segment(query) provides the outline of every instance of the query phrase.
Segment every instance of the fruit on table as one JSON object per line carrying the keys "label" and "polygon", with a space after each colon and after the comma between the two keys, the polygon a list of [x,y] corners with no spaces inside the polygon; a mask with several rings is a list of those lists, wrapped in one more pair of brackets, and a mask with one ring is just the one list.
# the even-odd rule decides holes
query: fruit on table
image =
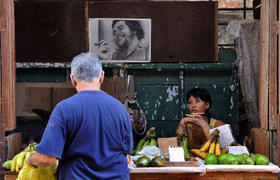
{"label": "fruit on table", "polygon": [[202,151],[199,150],[201,149],[191,149],[190,152],[194,155],[199,157],[203,159],[205,159],[205,158],[207,154],[208,153],[206,153]]}
{"label": "fruit on table", "polygon": [[244,158],[242,159],[247,159],[245,158],[250,157],[247,153],[243,153],[240,155]]}
{"label": "fruit on table", "polygon": [[218,156],[217,160],[218,158],[218,163],[220,164],[224,164],[226,157],[227,159],[227,154],[223,154],[219,156]]}
{"label": "fruit on table", "polygon": [[148,167],[149,166],[151,161],[149,157],[145,156],[141,156],[143,157],[139,157],[136,161],[136,166],[139,167]]}
{"label": "fruit on table", "polygon": [[11,169],[11,166],[12,160],[8,160],[4,162],[2,166],[4,169]]}
{"label": "fruit on table", "polygon": [[218,160],[216,155],[214,154],[209,153],[209,154],[206,155],[205,160],[204,160],[206,165],[211,164],[218,164]]}
{"label": "fruit on table", "polygon": [[256,165],[268,165],[269,163],[269,158],[268,158],[265,156],[261,154],[256,154],[255,157],[255,161]]}
{"label": "fruit on table", "polygon": [[245,157],[242,161],[242,164],[247,165],[254,165],[255,163],[255,161],[253,160],[254,159],[250,157],[250,156],[246,158]]}
{"label": "fruit on table", "polygon": [[227,153],[226,158],[225,157],[224,162],[221,163],[224,164],[237,165],[238,164],[238,160],[235,155],[231,154],[232,153]]}
{"label": "fruit on table", "polygon": [[150,165],[150,166],[155,167],[164,167],[165,164],[163,159],[160,157],[155,157],[151,160]]}
{"label": "fruit on table", "polygon": [[238,162],[238,164],[242,164],[243,157],[240,155],[235,155],[236,158]]}

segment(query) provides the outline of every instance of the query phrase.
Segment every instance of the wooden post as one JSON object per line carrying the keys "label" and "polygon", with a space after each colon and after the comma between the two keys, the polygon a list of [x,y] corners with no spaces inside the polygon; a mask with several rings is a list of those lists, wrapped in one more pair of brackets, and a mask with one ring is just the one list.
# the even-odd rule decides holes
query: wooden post
{"label": "wooden post", "polygon": [[[1,106],[0,115],[0,158],[1,158],[0,163],[6,160],[6,150],[7,150],[5,142],[5,131],[12,130],[16,128],[16,100],[15,102],[16,94],[16,86],[15,88],[16,80],[15,52],[15,31],[14,8],[14,0],[0,0],[0,30],[1,34],[0,39],[1,43],[0,65],[0,102]],[[17,146],[16,145],[11,146]]]}
{"label": "wooden post", "polygon": [[260,92],[259,101],[259,116],[261,125],[261,129],[262,128],[266,130],[268,129],[268,96],[269,70],[269,18],[269,1],[262,1],[261,8],[261,12],[260,33],[260,73],[259,94]]}
{"label": "wooden post", "polygon": [[15,90],[16,92],[15,82],[16,84],[16,77],[15,54],[15,32],[14,9],[14,0],[1,0],[0,5],[1,11],[0,9],[1,16],[0,16],[3,22],[4,26],[1,30],[1,75],[2,73],[1,80],[1,112],[3,120],[3,127],[5,131],[15,129],[16,125],[16,100],[15,102],[16,95]]}

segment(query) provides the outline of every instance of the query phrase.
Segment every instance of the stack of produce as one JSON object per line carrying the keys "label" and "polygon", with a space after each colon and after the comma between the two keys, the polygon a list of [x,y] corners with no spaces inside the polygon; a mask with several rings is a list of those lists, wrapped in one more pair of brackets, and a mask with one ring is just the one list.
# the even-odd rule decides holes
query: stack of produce
{"label": "stack of produce", "polygon": [[5,169],[9,169],[13,172],[17,172],[26,165],[27,160],[32,153],[33,153],[35,148],[37,144],[36,142],[32,142],[22,151],[14,156],[12,160],[7,160],[7,161],[3,163],[2,167]]}
{"label": "stack of produce", "polygon": [[140,140],[137,145],[136,150],[135,148],[131,154],[132,155],[134,155],[141,151],[144,147],[149,146],[156,146],[158,145],[156,140],[155,138],[156,136],[155,127],[151,127],[146,133],[145,137]]}
{"label": "stack of produce", "polygon": [[160,157],[155,157],[151,159],[147,156],[141,156],[143,157],[139,157],[136,161],[136,166],[139,167],[164,167],[165,165],[165,164],[164,160]]}
{"label": "stack of produce", "polygon": [[222,154],[221,145],[220,146],[219,135],[219,130],[216,129],[211,135],[210,141],[209,139],[200,149],[192,149],[190,150],[192,154],[199,157],[203,159],[208,155],[206,154],[214,154],[218,156]]}
{"label": "stack of produce", "polygon": [[205,164],[219,164],[236,165],[240,165],[238,164],[247,165],[268,165],[269,163],[269,159],[265,156],[261,154],[257,154],[249,156],[247,153],[243,153],[239,155],[234,155],[230,153],[225,153],[227,154],[224,154],[217,156],[214,154],[207,154],[205,158]]}
{"label": "stack of produce", "polygon": [[184,151],[184,157],[187,161],[190,157],[188,145],[188,137],[183,128],[181,127],[180,126],[177,130],[176,134],[177,134],[178,145],[179,147],[183,147]]}
{"label": "stack of produce", "polygon": [[36,142],[31,142],[24,150],[14,156],[12,160],[8,160],[3,163],[2,167],[5,169],[11,170],[13,172],[19,172],[17,180],[31,180],[29,179],[36,180],[55,180],[54,174],[56,173],[58,160],[56,161],[51,165],[47,167],[40,167],[36,168],[31,166],[27,166],[26,163],[29,157],[34,151],[37,144]]}

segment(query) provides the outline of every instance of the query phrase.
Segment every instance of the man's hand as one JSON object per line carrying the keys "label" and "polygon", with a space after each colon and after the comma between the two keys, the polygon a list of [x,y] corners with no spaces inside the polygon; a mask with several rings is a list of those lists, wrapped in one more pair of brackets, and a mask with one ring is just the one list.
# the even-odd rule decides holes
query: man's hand
{"label": "man's hand", "polygon": [[110,42],[103,40],[100,41],[96,43],[94,43],[95,47],[97,50],[97,54],[101,60],[112,60],[113,53],[115,52],[114,46]]}
{"label": "man's hand", "polygon": [[41,167],[45,167],[51,165],[56,159],[57,158],[52,156],[41,154],[36,152],[31,154],[27,161],[27,166]]}

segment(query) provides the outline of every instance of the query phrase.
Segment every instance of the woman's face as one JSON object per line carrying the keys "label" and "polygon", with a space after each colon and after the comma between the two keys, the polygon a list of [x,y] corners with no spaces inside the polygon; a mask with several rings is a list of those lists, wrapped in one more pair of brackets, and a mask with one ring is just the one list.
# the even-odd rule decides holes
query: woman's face
{"label": "woman's face", "polygon": [[190,113],[202,113],[204,114],[207,110],[208,108],[209,110],[209,106],[210,106],[208,102],[205,102],[203,101],[199,98],[195,98],[192,96],[190,96],[190,97],[187,103],[188,103],[188,108]]}

